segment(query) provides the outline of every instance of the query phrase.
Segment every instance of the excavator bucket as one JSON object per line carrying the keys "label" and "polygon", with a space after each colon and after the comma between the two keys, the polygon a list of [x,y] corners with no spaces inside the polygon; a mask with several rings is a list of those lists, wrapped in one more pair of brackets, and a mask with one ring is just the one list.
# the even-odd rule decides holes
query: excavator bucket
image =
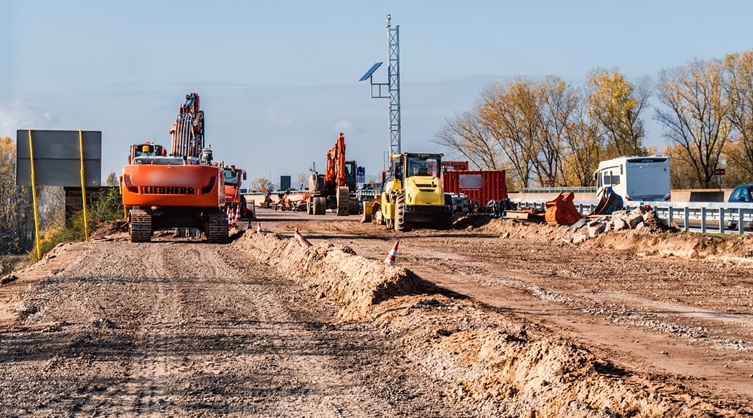
{"label": "excavator bucket", "polygon": [[617,194],[613,191],[611,187],[607,187],[603,192],[596,206],[589,216],[596,215],[607,215],[619,210],[623,209],[623,202],[622,197]]}
{"label": "excavator bucket", "polygon": [[545,219],[549,225],[572,225],[583,217],[578,211],[573,203],[574,197],[574,193],[571,192],[567,195],[560,193],[557,198],[545,204],[546,210],[545,215]]}

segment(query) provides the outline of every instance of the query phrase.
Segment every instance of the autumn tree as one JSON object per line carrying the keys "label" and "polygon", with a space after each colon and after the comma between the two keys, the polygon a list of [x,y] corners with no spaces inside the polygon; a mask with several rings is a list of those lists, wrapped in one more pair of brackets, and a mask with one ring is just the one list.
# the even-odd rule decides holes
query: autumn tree
{"label": "autumn tree", "polygon": [[656,110],[656,118],[665,128],[664,137],[674,146],[680,146],[680,158],[692,167],[692,172],[698,187],[709,188],[715,169],[719,163],[722,150],[731,133],[731,124],[729,120],[731,101],[727,90],[724,85],[723,68],[719,61],[713,60],[707,62],[696,60],[684,66],[662,71],[660,75],[659,92],[659,101],[667,107]]}
{"label": "autumn tree", "polygon": [[294,185],[300,187],[302,191],[303,190],[307,190],[308,188],[308,176],[307,174],[302,172],[303,173],[296,173],[294,182],[295,181]]}
{"label": "autumn tree", "polygon": [[566,184],[574,186],[590,186],[593,182],[593,173],[598,167],[600,151],[599,142],[597,135],[597,129],[590,122],[586,116],[584,106],[578,106],[574,111],[568,129],[568,134],[565,138],[564,173]]}
{"label": "autumn tree", "polygon": [[723,60],[726,77],[726,90],[731,102],[731,107],[728,117],[733,129],[729,142],[724,148],[723,152],[727,168],[731,169],[730,177],[737,177],[734,183],[746,183],[753,182],[753,51],[747,51],[742,53],[728,54]]}
{"label": "autumn tree", "polygon": [[547,179],[552,179],[555,185],[566,186],[565,169],[565,145],[571,134],[570,130],[573,125],[573,117],[579,105],[579,101],[576,92],[560,78],[553,76],[548,76],[539,86],[539,110],[537,114],[539,118],[538,124],[539,130],[536,136],[538,152],[534,167],[539,184],[545,184]]}
{"label": "autumn tree", "polygon": [[272,189],[271,184],[267,178],[261,177],[256,177],[250,184],[250,186],[253,190],[262,191],[265,189],[271,190]]}
{"label": "autumn tree", "polygon": [[500,152],[493,138],[478,113],[465,112],[451,119],[447,119],[442,129],[435,135],[434,142],[447,148],[463,156],[474,166],[484,170],[496,170],[501,169]]}
{"label": "autumn tree", "polygon": [[31,187],[16,186],[15,173],[15,161],[16,157],[15,144],[9,137],[0,137],[0,254],[18,254],[30,249],[33,243],[34,221],[31,199]]}
{"label": "autumn tree", "polygon": [[640,117],[642,112],[647,108],[651,92],[650,82],[647,78],[643,78],[632,84],[616,69],[611,70],[597,69],[588,74],[586,85],[587,94],[585,100],[587,111],[587,116],[597,129],[596,134],[600,142],[601,154],[598,158],[605,160],[623,156],[646,155],[643,146],[643,140],[645,136],[644,124]]}
{"label": "autumn tree", "polygon": [[490,139],[499,150],[507,163],[508,176],[522,187],[528,187],[534,175],[535,164],[539,153],[537,135],[540,130],[540,87],[532,81],[525,79],[518,79],[506,84],[499,84],[491,87],[483,93],[483,101],[477,110],[481,122],[489,134]]}

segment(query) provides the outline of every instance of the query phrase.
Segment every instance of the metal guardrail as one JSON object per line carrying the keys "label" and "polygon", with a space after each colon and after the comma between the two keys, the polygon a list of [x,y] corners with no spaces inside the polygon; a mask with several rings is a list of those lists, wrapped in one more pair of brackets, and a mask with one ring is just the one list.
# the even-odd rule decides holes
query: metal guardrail
{"label": "metal guardrail", "polygon": [[[682,230],[687,231],[691,228],[691,220],[695,223],[700,222],[700,233],[733,231],[742,234],[753,220],[753,204],[747,203],[688,202],[639,202],[629,202],[625,205],[627,210],[646,205],[651,206],[659,219],[667,219],[677,224]],[[546,200],[525,199],[510,199],[521,208],[532,208],[545,210]],[[573,203],[581,214],[586,215],[592,212],[596,208],[597,201],[574,200]]]}
{"label": "metal guardrail", "polygon": [[535,188],[523,188],[522,193],[528,193],[532,194],[543,193],[566,193],[566,194],[571,192],[576,193],[597,193],[597,187],[537,187]]}

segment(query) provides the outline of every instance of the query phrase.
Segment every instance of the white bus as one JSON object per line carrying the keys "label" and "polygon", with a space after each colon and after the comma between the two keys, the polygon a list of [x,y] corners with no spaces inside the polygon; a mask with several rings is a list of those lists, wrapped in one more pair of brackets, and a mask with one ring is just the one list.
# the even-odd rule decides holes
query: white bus
{"label": "white bus", "polygon": [[603,190],[609,187],[626,201],[669,201],[671,197],[670,174],[670,157],[662,155],[641,157],[637,156],[631,157],[622,157],[600,162],[597,171],[593,174],[597,184],[597,196],[601,196]]}

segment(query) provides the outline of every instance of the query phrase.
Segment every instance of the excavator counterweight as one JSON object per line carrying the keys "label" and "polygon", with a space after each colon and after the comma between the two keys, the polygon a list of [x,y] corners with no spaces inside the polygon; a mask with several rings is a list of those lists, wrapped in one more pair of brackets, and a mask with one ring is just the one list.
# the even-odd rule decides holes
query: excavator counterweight
{"label": "excavator counterweight", "polygon": [[164,147],[150,143],[132,145],[128,161],[119,180],[122,202],[128,213],[131,242],[149,242],[155,230],[174,229],[186,231],[199,231],[205,234],[209,242],[228,242],[227,214],[222,210],[226,204],[225,197],[224,168],[220,165],[212,163],[211,147],[204,148],[204,113],[199,108],[199,96],[195,92],[186,96],[186,102],[179,107],[179,115],[170,130],[172,137],[171,152],[168,156]]}

